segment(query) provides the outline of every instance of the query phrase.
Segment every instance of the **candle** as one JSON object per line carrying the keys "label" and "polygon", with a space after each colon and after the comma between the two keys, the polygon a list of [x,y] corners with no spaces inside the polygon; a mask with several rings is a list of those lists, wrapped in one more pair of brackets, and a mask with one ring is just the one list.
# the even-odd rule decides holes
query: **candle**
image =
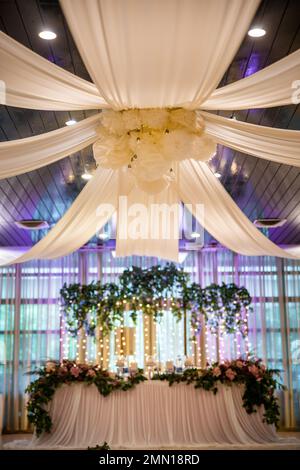
{"label": "candle", "polygon": [[169,360],[170,361],[166,361],[166,370],[172,370],[174,369],[174,365],[173,361]]}
{"label": "candle", "polygon": [[150,367],[154,367],[156,364],[152,356],[149,356],[146,361],[146,366]]}
{"label": "candle", "polygon": [[192,367],[194,365],[193,360],[193,358],[191,357],[187,357],[185,360],[185,367]]}
{"label": "candle", "polygon": [[124,359],[120,358],[119,358],[116,363],[116,364],[118,368],[122,368],[125,366],[125,362]]}
{"label": "candle", "polygon": [[137,362],[131,362],[130,365],[130,371],[132,372],[136,372],[138,368]]}

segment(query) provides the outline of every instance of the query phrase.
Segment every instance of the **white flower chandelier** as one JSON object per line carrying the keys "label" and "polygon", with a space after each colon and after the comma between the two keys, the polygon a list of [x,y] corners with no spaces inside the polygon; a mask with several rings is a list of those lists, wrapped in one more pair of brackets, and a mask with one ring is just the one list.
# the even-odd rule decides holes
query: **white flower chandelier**
{"label": "white flower chandelier", "polygon": [[209,160],[216,152],[216,144],[211,137],[205,134],[205,126],[203,118],[193,111],[180,108],[174,109],[135,109],[120,111],[107,110],[103,111],[100,118],[101,126],[98,130],[99,139],[93,145],[94,158],[100,167],[117,170],[125,165],[130,170],[135,179],[137,186],[149,193],[158,193],[167,187],[174,177],[174,165],[179,161],[192,158],[196,160],[205,161]]}

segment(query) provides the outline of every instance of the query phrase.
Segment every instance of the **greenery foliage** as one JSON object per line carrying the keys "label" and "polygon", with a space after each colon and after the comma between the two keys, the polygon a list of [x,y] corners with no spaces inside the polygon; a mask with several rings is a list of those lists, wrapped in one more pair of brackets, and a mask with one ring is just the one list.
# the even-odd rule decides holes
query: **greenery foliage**
{"label": "greenery foliage", "polygon": [[215,333],[222,324],[224,333],[233,333],[237,328],[245,337],[247,328],[242,315],[246,309],[250,308],[251,298],[246,288],[232,284],[212,284],[204,288],[198,284],[190,281],[190,275],[171,263],[164,266],[154,266],[148,269],[143,269],[136,267],[124,271],[119,278],[118,284],[112,283],[103,284],[99,281],[84,285],[78,284],[64,285],[60,292],[62,299],[62,305],[69,331],[75,335],[83,327],[88,335],[94,335],[97,324],[102,327],[104,335],[109,333],[116,321],[121,321],[125,311],[129,311],[134,323],[136,319],[138,310],[148,315],[152,315],[155,321],[161,316],[167,307],[179,321],[184,313],[190,311],[192,327],[197,330],[200,324],[199,320],[202,315],[208,327]]}
{"label": "greenery foliage", "polygon": [[264,420],[269,424],[273,424],[278,425],[280,414],[279,404],[274,392],[278,388],[285,389],[276,378],[279,374],[279,370],[266,369],[261,360],[245,360],[241,358],[236,360],[228,361],[221,363],[216,362],[206,369],[189,369],[180,374],[173,373],[169,374],[154,375],[153,380],[164,380],[168,381],[170,386],[176,383],[184,382],[187,384],[192,384],[197,388],[201,388],[208,391],[212,391],[215,395],[218,391],[218,384],[224,384],[228,385],[239,384],[244,386],[242,401],[247,413],[250,414],[257,411],[257,407],[264,406]]}
{"label": "greenery foliage", "polygon": [[109,395],[112,391],[119,390],[127,391],[139,383],[148,380],[143,375],[141,370],[125,379],[117,376],[115,374],[102,369],[97,366],[90,366],[86,364],[77,364],[72,361],[63,360],[62,363],[48,362],[45,367],[33,372],[39,376],[36,380],[30,383],[26,390],[29,395],[29,400],[27,406],[28,416],[29,422],[33,423],[35,427],[35,431],[38,437],[43,431],[50,432],[52,426],[52,422],[46,406],[52,399],[57,388],[63,384],[82,383],[89,385],[93,384],[97,387],[100,394],[104,396]]}
{"label": "greenery foliage", "polygon": [[[244,386],[243,399],[243,405],[249,414],[257,411],[257,407],[264,406],[264,418],[267,423],[277,425],[279,420],[279,406],[274,392],[276,388],[283,388],[276,378],[277,370],[266,369],[260,360],[248,360],[238,359],[233,361],[226,361],[222,363],[215,363],[205,369],[187,369],[181,375],[176,373],[155,375],[152,380],[166,380],[171,385],[182,382],[193,385],[198,388],[217,393],[219,384],[231,385],[239,384]],[[101,369],[97,366],[90,366],[86,364],[76,364],[71,361],[64,360],[62,363],[48,362],[45,367],[36,371],[38,378],[28,385],[26,392],[30,394],[27,408],[29,421],[35,425],[35,431],[38,436],[43,432],[50,432],[52,424],[51,418],[47,410],[47,406],[52,399],[57,388],[63,384],[82,383],[89,385],[95,384],[101,395],[106,396],[117,390],[126,391],[147,380],[140,369],[136,374],[130,375],[126,378],[122,378],[114,374]]]}

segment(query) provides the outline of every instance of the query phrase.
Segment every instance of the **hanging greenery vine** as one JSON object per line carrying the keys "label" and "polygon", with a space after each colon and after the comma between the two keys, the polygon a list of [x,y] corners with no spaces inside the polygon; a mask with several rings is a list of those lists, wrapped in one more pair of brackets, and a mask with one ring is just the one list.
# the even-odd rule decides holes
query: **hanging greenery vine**
{"label": "hanging greenery vine", "polygon": [[116,321],[121,321],[125,311],[130,312],[131,317],[135,323],[139,310],[148,315],[152,315],[155,321],[162,316],[166,309],[170,310],[179,321],[185,312],[191,312],[191,325],[195,331],[199,330],[201,316],[203,316],[207,327],[214,333],[232,333],[239,331],[244,337],[247,333],[247,313],[251,303],[251,298],[247,289],[232,283],[212,284],[204,288],[190,280],[190,275],[171,263],[164,266],[156,266],[146,269],[135,267],[125,270],[120,276],[117,283],[109,283],[93,282],[87,285],[76,284],[64,285],[60,292],[62,300],[61,308],[65,314],[68,330],[75,336],[82,327],[88,335],[95,335],[96,325],[101,326],[104,335],[108,334],[112,329]]}

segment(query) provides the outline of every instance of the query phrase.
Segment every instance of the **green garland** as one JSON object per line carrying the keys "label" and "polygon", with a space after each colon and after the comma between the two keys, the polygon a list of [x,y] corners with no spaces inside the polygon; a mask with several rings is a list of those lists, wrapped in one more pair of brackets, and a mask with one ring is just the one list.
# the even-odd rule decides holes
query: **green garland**
{"label": "green garland", "polygon": [[212,284],[204,288],[195,283],[191,283],[189,274],[178,268],[173,263],[163,266],[155,266],[148,269],[143,269],[136,267],[124,271],[119,277],[118,284],[110,283],[103,284],[99,281],[86,285],[76,284],[64,285],[60,292],[62,300],[61,308],[65,314],[68,330],[75,336],[82,327],[88,335],[94,335],[97,324],[101,326],[104,336],[110,332],[117,321],[122,321],[125,311],[129,311],[132,319],[135,323],[139,311],[152,316],[156,320],[160,318],[166,308],[170,309],[175,317],[180,320],[185,312],[191,312],[191,326],[198,331],[200,315],[204,317],[206,324],[214,334],[222,324],[224,333],[233,333],[238,329],[244,337],[247,333],[247,326],[242,314],[250,308],[251,298],[246,288],[232,284]]}
{"label": "green garland", "polygon": [[279,371],[274,369],[266,369],[261,360],[244,360],[241,358],[236,360],[228,361],[221,363],[216,362],[206,369],[199,370],[195,369],[186,370],[181,374],[172,373],[168,374],[155,375],[152,380],[157,380],[168,381],[170,386],[176,383],[184,382],[188,385],[193,384],[195,388],[199,388],[217,393],[219,383],[229,385],[236,384],[240,384],[244,385],[244,392],[242,398],[244,407],[249,415],[257,411],[257,407],[264,406],[264,420],[269,424],[274,424],[278,427],[280,412],[278,401],[274,393],[277,388],[286,389],[274,376],[279,375]]}
{"label": "green garland", "polygon": [[[166,380],[171,384],[184,382],[217,394],[219,383],[228,385],[237,384],[243,384],[245,388],[243,396],[243,405],[248,413],[256,412],[257,408],[263,404],[265,411],[264,418],[267,423],[278,425],[279,417],[279,406],[274,393],[276,388],[284,388],[274,377],[279,372],[276,370],[266,369],[260,360],[248,360],[239,359],[232,361],[226,361],[222,363],[215,363],[206,369],[199,370],[195,369],[186,370],[181,374],[169,374],[155,375],[153,380]],[[34,372],[40,377],[30,383],[26,390],[30,397],[27,406],[29,422],[35,425],[35,431],[38,437],[42,432],[50,432],[52,425],[51,418],[46,407],[52,399],[57,388],[64,384],[83,383],[90,385],[94,384],[101,395],[106,396],[117,390],[128,391],[146,379],[141,369],[135,374],[131,375],[125,379],[101,369],[97,366],[90,366],[86,364],[77,364],[72,361],[63,360],[62,363],[48,362],[44,368],[41,368]]]}
{"label": "green garland", "polygon": [[101,395],[105,396],[109,395],[112,391],[119,390],[127,391],[139,383],[147,380],[142,373],[141,369],[135,374],[128,377],[126,380],[96,366],[90,366],[86,364],[77,364],[72,361],[63,360],[62,363],[48,362],[45,367],[33,372],[39,376],[35,381],[30,383],[24,392],[29,393],[29,400],[27,405],[28,417],[29,422],[35,425],[35,431],[38,437],[43,431],[50,432],[52,426],[52,422],[46,406],[52,399],[57,388],[64,384],[83,383],[90,385],[94,384]]}

